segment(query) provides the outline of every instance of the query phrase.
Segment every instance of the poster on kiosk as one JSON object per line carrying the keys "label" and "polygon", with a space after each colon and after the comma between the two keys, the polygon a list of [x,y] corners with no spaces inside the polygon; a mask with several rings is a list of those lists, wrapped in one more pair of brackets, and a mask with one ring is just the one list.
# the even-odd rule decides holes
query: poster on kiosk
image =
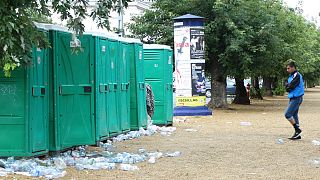
{"label": "poster on kiosk", "polygon": [[[204,18],[189,14],[187,14],[179,17],[174,18],[174,43],[175,65],[174,76],[175,78],[174,85],[176,89],[176,106],[175,111],[182,108],[178,107],[206,107],[206,98],[205,94],[206,90],[205,84],[206,80],[205,75],[205,49],[204,26]],[[210,112],[211,116],[211,111],[205,112],[208,114]],[[189,112],[190,112],[190,108],[187,108]]]}

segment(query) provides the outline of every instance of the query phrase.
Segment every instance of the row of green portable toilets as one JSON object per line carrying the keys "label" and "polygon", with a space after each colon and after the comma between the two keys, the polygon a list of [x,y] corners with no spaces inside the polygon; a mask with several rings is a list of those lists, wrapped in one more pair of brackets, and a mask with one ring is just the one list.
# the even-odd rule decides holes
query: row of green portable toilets
{"label": "row of green portable toilets", "polygon": [[28,65],[13,72],[11,78],[0,77],[0,101],[3,106],[0,110],[0,156],[29,156],[45,154],[49,151],[59,151],[79,145],[93,145],[110,137],[133,130],[137,130],[141,127],[146,129],[147,123],[145,82],[149,83],[153,88],[155,96],[155,106],[154,124],[167,125],[172,124],[172,52],[169,47],[158,45],[143,46],[139,41],[132,39],[126,39],[104,34],[89,33],[76,38],[65,28],[49,25],[38,24],[40,30],[48,36],[52,48],[46,49],[34,48],[32,52],[32,58]]}

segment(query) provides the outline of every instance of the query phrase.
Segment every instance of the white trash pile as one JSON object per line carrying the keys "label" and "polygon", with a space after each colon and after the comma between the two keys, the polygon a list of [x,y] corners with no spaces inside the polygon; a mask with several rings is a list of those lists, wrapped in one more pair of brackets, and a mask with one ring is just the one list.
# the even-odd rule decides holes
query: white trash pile
{"label": "white trash pile", "polygon": [[313,139],[312,144],[316,146],[320,146],[320,141],[318,140],[314,140]]}
{"label": "white trash pile", "polygon": [[[112,141],[108,141],[107,143],[100,143],[100,147],[104,150],[101,152],[87,152],[86,147],[82,146],[79,147],[74,150],[63,153],[56,157],[52,157],[41,161],[39,158],[27,159],[16,159],[13,157],[6,159],[0,159],[0,176],[6,177],[9,174],[16,174],[35,177],[43,177],[47,179],[52,179],[64,177],[66,174],[65,168],[69,167],[74,167],[78,170],[82,170],[86,169],[91,170],[101,170],[99,169],[112,170],[117,169],[125,171],[131,171],[140,170],[136,164],[142,162],[147,162],[153,165],[159,159],[165,157],[177,157],[181,155],[181,152],[177,151],[173,152],[149,152],[144,149],[139,149],[137,153],[117,152],[116,146],[112,145]],[[174,127],[159,127],[151,124],[145,131],[142,127],[139,131],[132,131],[127,134],[122,134],[114,138],[113,137],[113,142],[118,142],[138,138],[142,136],[150,136],[156,133],[165,133],[170,134],[177,129]]]}
{"label": "white trash pile", "polygon": [[167,135],[171,135],[175,130],[176,132],[176,127],[161,127],[154,125],[149,125],[145,131],[142,127],[139,131],[132,131],[127,134],[122,134],[114,138],[113,139],[114,142],[121,142],[121,141],[133,139],[138,138],[142,136],[150,136],[156,133],[160,133],[161,135],[165,134]]}

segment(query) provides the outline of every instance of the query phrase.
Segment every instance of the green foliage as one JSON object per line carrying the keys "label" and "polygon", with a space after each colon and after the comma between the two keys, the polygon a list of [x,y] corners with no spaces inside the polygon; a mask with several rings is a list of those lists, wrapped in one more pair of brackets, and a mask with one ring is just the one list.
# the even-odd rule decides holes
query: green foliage
{"label": "green foliage", "polygon": [[[253,98],[258,98],[259,96],[258,97],[259,92],[257,92],[257,90],[253,87],[251,87],[250,90],[250,97]],[[262,97],[265,95],[265,89],[264,88],[260,88],[260,93]]]}
{"label": "green foliage", "polygon": [[[35,21],[40,22],[51,22],[49,18],[52,12],[60,14],[61,21],[68,20],[68,27],[73,30],[78,34],[82,34],[84,30],[84,25],[82,21],[85,17],[89,16],[97,22],[99,27],[110,29],[109,22],[110,11],[115,10],[119,11],[123,6],[119,6],[119,0],[97,0],[97,7],[91,12],[87,11],[89,0],[76,0],[70,1],[50,0],[33,0],[29,1],[21,0],[2,0],[0,3],[0,68],[2,68],[6,76],[10,76],[10,72],[20,65],[26,65],[30,59],[30,55],[33,47],[36,46],[40,48],[45,48],[49,46],[48,42],[43,32],[38,31],[34,23]],[[121,0],[121,4],[126,8],[128,0]],[[52,11],[51,13],[48,6],[50,2]]]}
{"label": "green foliage", "polygon": [[273,95],[279,96],[283,96],[286,92],[285,86],[284,86],[282,81],[278,81],[278,83],[275,89],[272,91]]}
{"label": "green foliage", "polygon": [[134,35],[135,38],[139,38],[142,42],[147,43],[153,43],[166,44],[173,47],[173,18],[178,16],[184,14],[190,10],[191,10],[190,6],[185,6],[191,1],[187,0],[176,1],[168,0],[157,0],[152,6],[152,10],[146,10],[145,14],[142,16],[133,17],[134,23],[126,25]]}
{"label": "green foliage", "polygon": [[306,78],[319,77],[320,45],[320,33],[316,26],[303,18],[298,7],[296,11],[284,6],[280,0],[212,0],[208,1],[202,0],[185,0],[181,1],[165,0],[158,0],[153,6],[152,10],[148,11],[142,16],[134,18],[135,23],[128,25],[134,35],[148,43],[160,43],[172,45],[173,39],[173,17],[188,13],[192,13],[206,18],[206,46],[208,67],[213,63],[219,66],[218,70],[224,73],[224,76],[230,76],[240,78],[245,78],[250,76],[287,77],[283,64],[288,59],[295,59],[299,65],[299,69]]}

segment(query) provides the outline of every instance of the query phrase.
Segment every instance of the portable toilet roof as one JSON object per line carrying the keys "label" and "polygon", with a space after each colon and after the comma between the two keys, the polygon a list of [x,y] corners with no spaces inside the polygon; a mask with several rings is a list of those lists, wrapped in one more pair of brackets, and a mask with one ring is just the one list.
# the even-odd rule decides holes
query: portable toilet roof
{"label": "portable toilet roof", "polygon": [[82,34],[90,35],[94,36],[107,38],[110,39],[117,40],[120,38],[116,35],[118,34],[112,33],[107,33],[99,31],[86,31]]}
{"label": "portable toilet roof", "polygon": [[58,25],[50,24],[45,24],[43,25],[47,28],[45,29],[60,31],[64,32],[73,33],[72,31],[71,31],[66,27]]}
{"label": "portable toilet roof", "polygon": [[145,49],[165,49],[172,50],[170,46],[157,44],[144,44],[143,47]]}
{"label": "portable toilet roof", "polygon": [[33,22],[35,23],[34,24],[37,28],[47,30],[46,24],[42,23]]}
{"label": "portable toilet roof", "polygon": [[119,40],[124,42],[133,43],[137,43],[142,44],[142,42],[138,39],[133,38],[129,38],[119,37]]}

